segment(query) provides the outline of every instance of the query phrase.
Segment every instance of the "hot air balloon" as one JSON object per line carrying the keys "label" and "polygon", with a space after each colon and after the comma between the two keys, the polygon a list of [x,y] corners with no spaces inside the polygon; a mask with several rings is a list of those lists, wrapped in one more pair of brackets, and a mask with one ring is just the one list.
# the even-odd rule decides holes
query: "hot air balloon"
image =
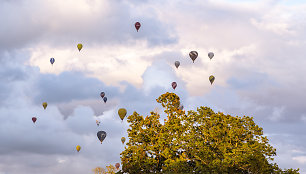
{"label": "hot air balloon", "polygon": [[103,99],[105,95],[105,93],[103,92],[101,92],[100,95]]}
{"label": "hot air balloon", "polygon": [[184,108],[184,106],[182,104],[181,107],[180,105],[178,109],[183,110]]}
{"label": "hot air balloon", "polygon": [[127,110],[125,108],[121,108],[118,110],[118,114],[121,120],[123,121],[123,120],[127,113]]}
{"label": "hot air balloon", "polygon": [[172,87],[175,91],[176,86],[177,88],[177,83],[176,82],[172,82]]}
{"label": "hot air balloon", "polygon": [[41,105],[44,107],[45,110],[47,106],[47,102],[45,102]]}
{"label": "hot air balloon", "polygon": [[210,60],[214,57],[214,53],[213,52],[209,52],[208,55],[208,56],[210,59]]}
{"label": "hot air balloon", "polygon": [[97,136],[98,138],[101,142],[102,145],[102,141],[106,138],[106,134],[107,135],[105,131],[99,131],[98,133],[97,131]]}
{"label": "hot air balloon", "polygon": [[105,103],[107,102],[107,97],[103,97],[104,104]]}
{"label": "hot air balloon", "polygon": [[83,46],[80,42],[77,46],[77,47],[79,51],[79,53],[82,48]]}
{"label": "hot air balloon", "polygon": [[189,54],[189,55],[193,62],[194,64],[194,60],[198,57],[198,53],[195,51],[191,51]]}
{"label": "hot air balloon", "polygon": [[34,123],[35,123],[37,119],[36,117],[32,117],[33,124]]}
{"label": "hot air balloon", "polygon": [[177,69],[180,65],[180,62],[179,61],[175,61],[175,65]]}
{"label": "hot air balloon", "polygon": [[209,80],[212,86],[213,81],[214,83],[215,78],[212,74],[209,78]]}
{"label": "hot air balloon", "polygon": [[81,148],[81,146],[77,145],[76,148],[77,151],[79,152]]}
{"label": "hot air balloon", "polygon": [[117,170],[119,169],[120,165],[120,163],[116,163],[115,166]]}
{"label": "hot air balloon", "polygon": [[122,136],[121,141],[123,145],[126,139],[125,138],[125,137],[123,137]]}
{"label": "hot air balloon", "polygon": [[50,58],[50,62],[52,65],[53,67],[53,63],[55,62],[55,59],[54,58]]}
{"label": "hot air balloon", "polygon": [[141,26],[142,25],[138,22],[136,22],[135,25],[135,27],[137,31],[138,33],[138,31]]}
{"label": "hot air balloon", "polygon": [[99,127],[100,121],[96,120],[97,127],[98,125]]}

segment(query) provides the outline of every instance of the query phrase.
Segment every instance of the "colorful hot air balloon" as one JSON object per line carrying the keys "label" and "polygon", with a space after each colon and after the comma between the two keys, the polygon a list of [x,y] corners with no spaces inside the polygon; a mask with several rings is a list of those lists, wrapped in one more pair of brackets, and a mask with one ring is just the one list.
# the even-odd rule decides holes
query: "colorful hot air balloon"
{"label": "colorful hot air balloon", "polygon": [[103,99],[105,95],[105,93],[103,92],[101,92],[100,95]]}
{"label": "colorful hot air balloon", "polygon": [[180,62],[179,61],[175,61],[175,65],[177,69],[180,65]]}
{"label": "colorful hot air balloon", "polygon": [[209,52],[208,55],[208,56],[210,59],[210,60],[214,57],[214,53],[213,52]]}
{"label": "colorful hot air balloon", "polygon": [[81,148],[81,146],[77,145],[76,148],[77,151],[79,152]]}
{"label": "colorful hot air balloon", "polygon": [[33,124],[34,123],[35,123],[37,119],[36,117],[32,117]]}
{"label": "colorful hot air balloon", "polygon": [[105,139],[107,134],[106,133],[105,131],[99,131],[98,133],[97,131],[97,135],[98,139],[101,141],[101,145],[104,139]]}
{"label": "colorful hot air balloon", "polygon": [[191,51],[189,54],[189,55],[193,62],[194,64],[194,60],[198,57],[198,53],[195,51]]}
{"label": "colorful hot air balloon", "polygon": [[107,102],[107,97],[103,97],[104,104],[105,103]]}
{"label": "colorful hot air balloon", "polygon": [[52,65],[53,67],[53,63],[55,62],[55,59],[54,58],[50,58],[50,62]]}
{"label": "colorful hot air balloon", "polygon": [[138,31],[141,26],[142,25],[138,22],[136,22],[135,25],[135,27],[137,31],[138,33]]}
{"label": "colorful hot air balloon", "polygon": [[127,110],[125,108],[121,108],[118,110],[118,114],[121,120],[123,121],[123,120],[127,113]]}
{"label": "colorful hot air balloon", "polygon": [[120,163],[116,163],[115,166],[117,170],[119,169],[120,165]]}
{"label": "colorful hot air balloon", "polygon": [[99,127],[100,121],[96,120],[97,127],[98,125]]}
{"label": "colorful hot air balloon", "polygon": [[126,139],[125,138],[125,137],[123,137],[122,136],[121,141],[123,145]]}
{"label": "colorful hot air balloon", "polygon": [[41,105],[44,107],[45,110],[47,106],[47,102],[45,102]]}
{"label": "colorful hot air balloon", "polygon": [[175,91],[176,86],[177,88],[177,83],[176,82],[172,82],[172,87]]}
{"label": "colorful hot air balloon", "polygon": [[215,78],[212,74],[209,78],[209,80],[212,86],[213,81],[214,83]]}
{"label": "colorful hot air balloon", "polygon": [[79,53],[82,48],[83,46],[80,42],[77,46],[77,47],[79,51]]}

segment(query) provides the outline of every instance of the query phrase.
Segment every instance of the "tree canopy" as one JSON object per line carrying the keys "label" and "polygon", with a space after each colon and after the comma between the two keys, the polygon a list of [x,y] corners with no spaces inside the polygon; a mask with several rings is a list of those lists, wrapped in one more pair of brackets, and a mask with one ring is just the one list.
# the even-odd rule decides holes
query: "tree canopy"
{"label": "tree canopy", "polygon": [[174,93],[167,92],[159,97],[156,101],[162,105],[167,116],[162,125],[159,113],[152,112],[146,117],[142,116],[135,112],[127,118],[129,124],[128,134],[129,140],[125,149],[121,154],[122,166],[122,170],[116,173],[127,173],[131,174],[146,173],[233,173],[260,174],[264,173],[289,174],[298,173],[299,169],[292,169],[284,170],[280,169],[276,163],[271,163],[276,153],[276,149],[269,145],[267,137],[263,135],[263,129],[256,125],[252,117],[245,116],[241,117],[236,116],[226,115],[221,112],[216,113],[211,109],[207,107],[200,107],[195,111],[188,111],[188,114],[183,110],[179,109],[180,103],[180,98]]}

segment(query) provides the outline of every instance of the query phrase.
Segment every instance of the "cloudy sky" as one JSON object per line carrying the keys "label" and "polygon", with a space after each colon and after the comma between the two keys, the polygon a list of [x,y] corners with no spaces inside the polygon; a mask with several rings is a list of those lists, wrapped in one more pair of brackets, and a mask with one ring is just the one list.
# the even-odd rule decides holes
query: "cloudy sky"
{"label": "cloudy sky", "polygon": [[[200,106],[207,106],[217,111],[236,116],[248,115],[254,117],[255,122],[262,127],[270,142],[277,150],[275,161],[282,168],[300,168],[301,173],[306,174],[306,80],[304,76],[306,72],[306,2],[302,0],[234,0],[136,0],[132,1],[118,0],[23,0],[0,0],[0,145],[0,174],[39,174],[70,173],[81,174],[88,173],[97,166],[103,167],[120,161],[120,153],[124,148],[120,141],[121,136],[127,136],[128,124],[120,120],[117,114],[118,108],[126,107],[129,115],[135,110],[144,115],[161,106],[154,100],[167,91],[173,92],[171,82],[176,81],[178,85],[175,91],[180,97],[186,110],[194,110]],[[96,134],[100,129],[109,133],[102,145],[97,139]],[[188,55],[191,50],[196,50],[199,55],[193,64]],[[108,99],[106,105],[99,96],[101,91],[105,92]],[[208,78],[212,73],[216,78],[214,84],[210,85]],[[137,33],[134,24],[137,20],[143,25]],[[216,55],[211,61],[206,54],[211,51]],[[80,53],[75,46],[80,42],[84,45]],[[177,60],[182,63],[177,70],[173,63]],[[77,144],[83,148],[78,154],[75,149]],[[49,61],[52,56],[56,59],[52,67]],[[45,111],[41,104],[48,101],[48,106]],[[35,125],[30,118],[34,116],[38,118]],[[95,123],[96,118],[102,122],[98,128]]]}

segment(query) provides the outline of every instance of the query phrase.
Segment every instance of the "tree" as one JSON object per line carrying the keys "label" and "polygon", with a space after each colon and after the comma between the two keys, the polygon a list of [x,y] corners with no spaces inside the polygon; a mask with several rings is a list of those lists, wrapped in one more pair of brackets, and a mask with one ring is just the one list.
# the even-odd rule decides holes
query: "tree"
{"label": "tree", "polygon": [[96,174],[105,174],[105,172],[104,168],[100,167],[97,167],[93,169],[93,172]]}
{"label": "tree", "polygon": [[242,117],[226,115],[220,112],[216,113],[211,109],[207,107],[200,107],[195,111],[188,111],[187,115],[184,111],[179,109],[180,103],[179,97],[173,93],[165,93],[156,100],[162,105],[167,116],[162,125],[159,120],[161,116],[157,113],[153,112],[145,118],[136,112],[129,116],[127,120],[130,125],[128,131],[129,141],[125,150],[121,153],[122,169],[119,173],[125,172],[130,174],[139,173],[237,173],[260,174],[264,173],[287,174],[293,174],[298,173],[299,169],[295,169],[282,170],[274,163],[270,163],[276,154],[276,149],[269,145],[267,137],[263,136],[263,129],[255,124],[252,117],[244,116]]}
{"label": "tree", "polygon": [[117,170],[114,166],[110,164],[109,166],[106,166],[106,171],[105,169],[101,167],[96,167],[94,170],[93,168],[93,172],[95,172],[95,174],[115,174],[116,169]]}

